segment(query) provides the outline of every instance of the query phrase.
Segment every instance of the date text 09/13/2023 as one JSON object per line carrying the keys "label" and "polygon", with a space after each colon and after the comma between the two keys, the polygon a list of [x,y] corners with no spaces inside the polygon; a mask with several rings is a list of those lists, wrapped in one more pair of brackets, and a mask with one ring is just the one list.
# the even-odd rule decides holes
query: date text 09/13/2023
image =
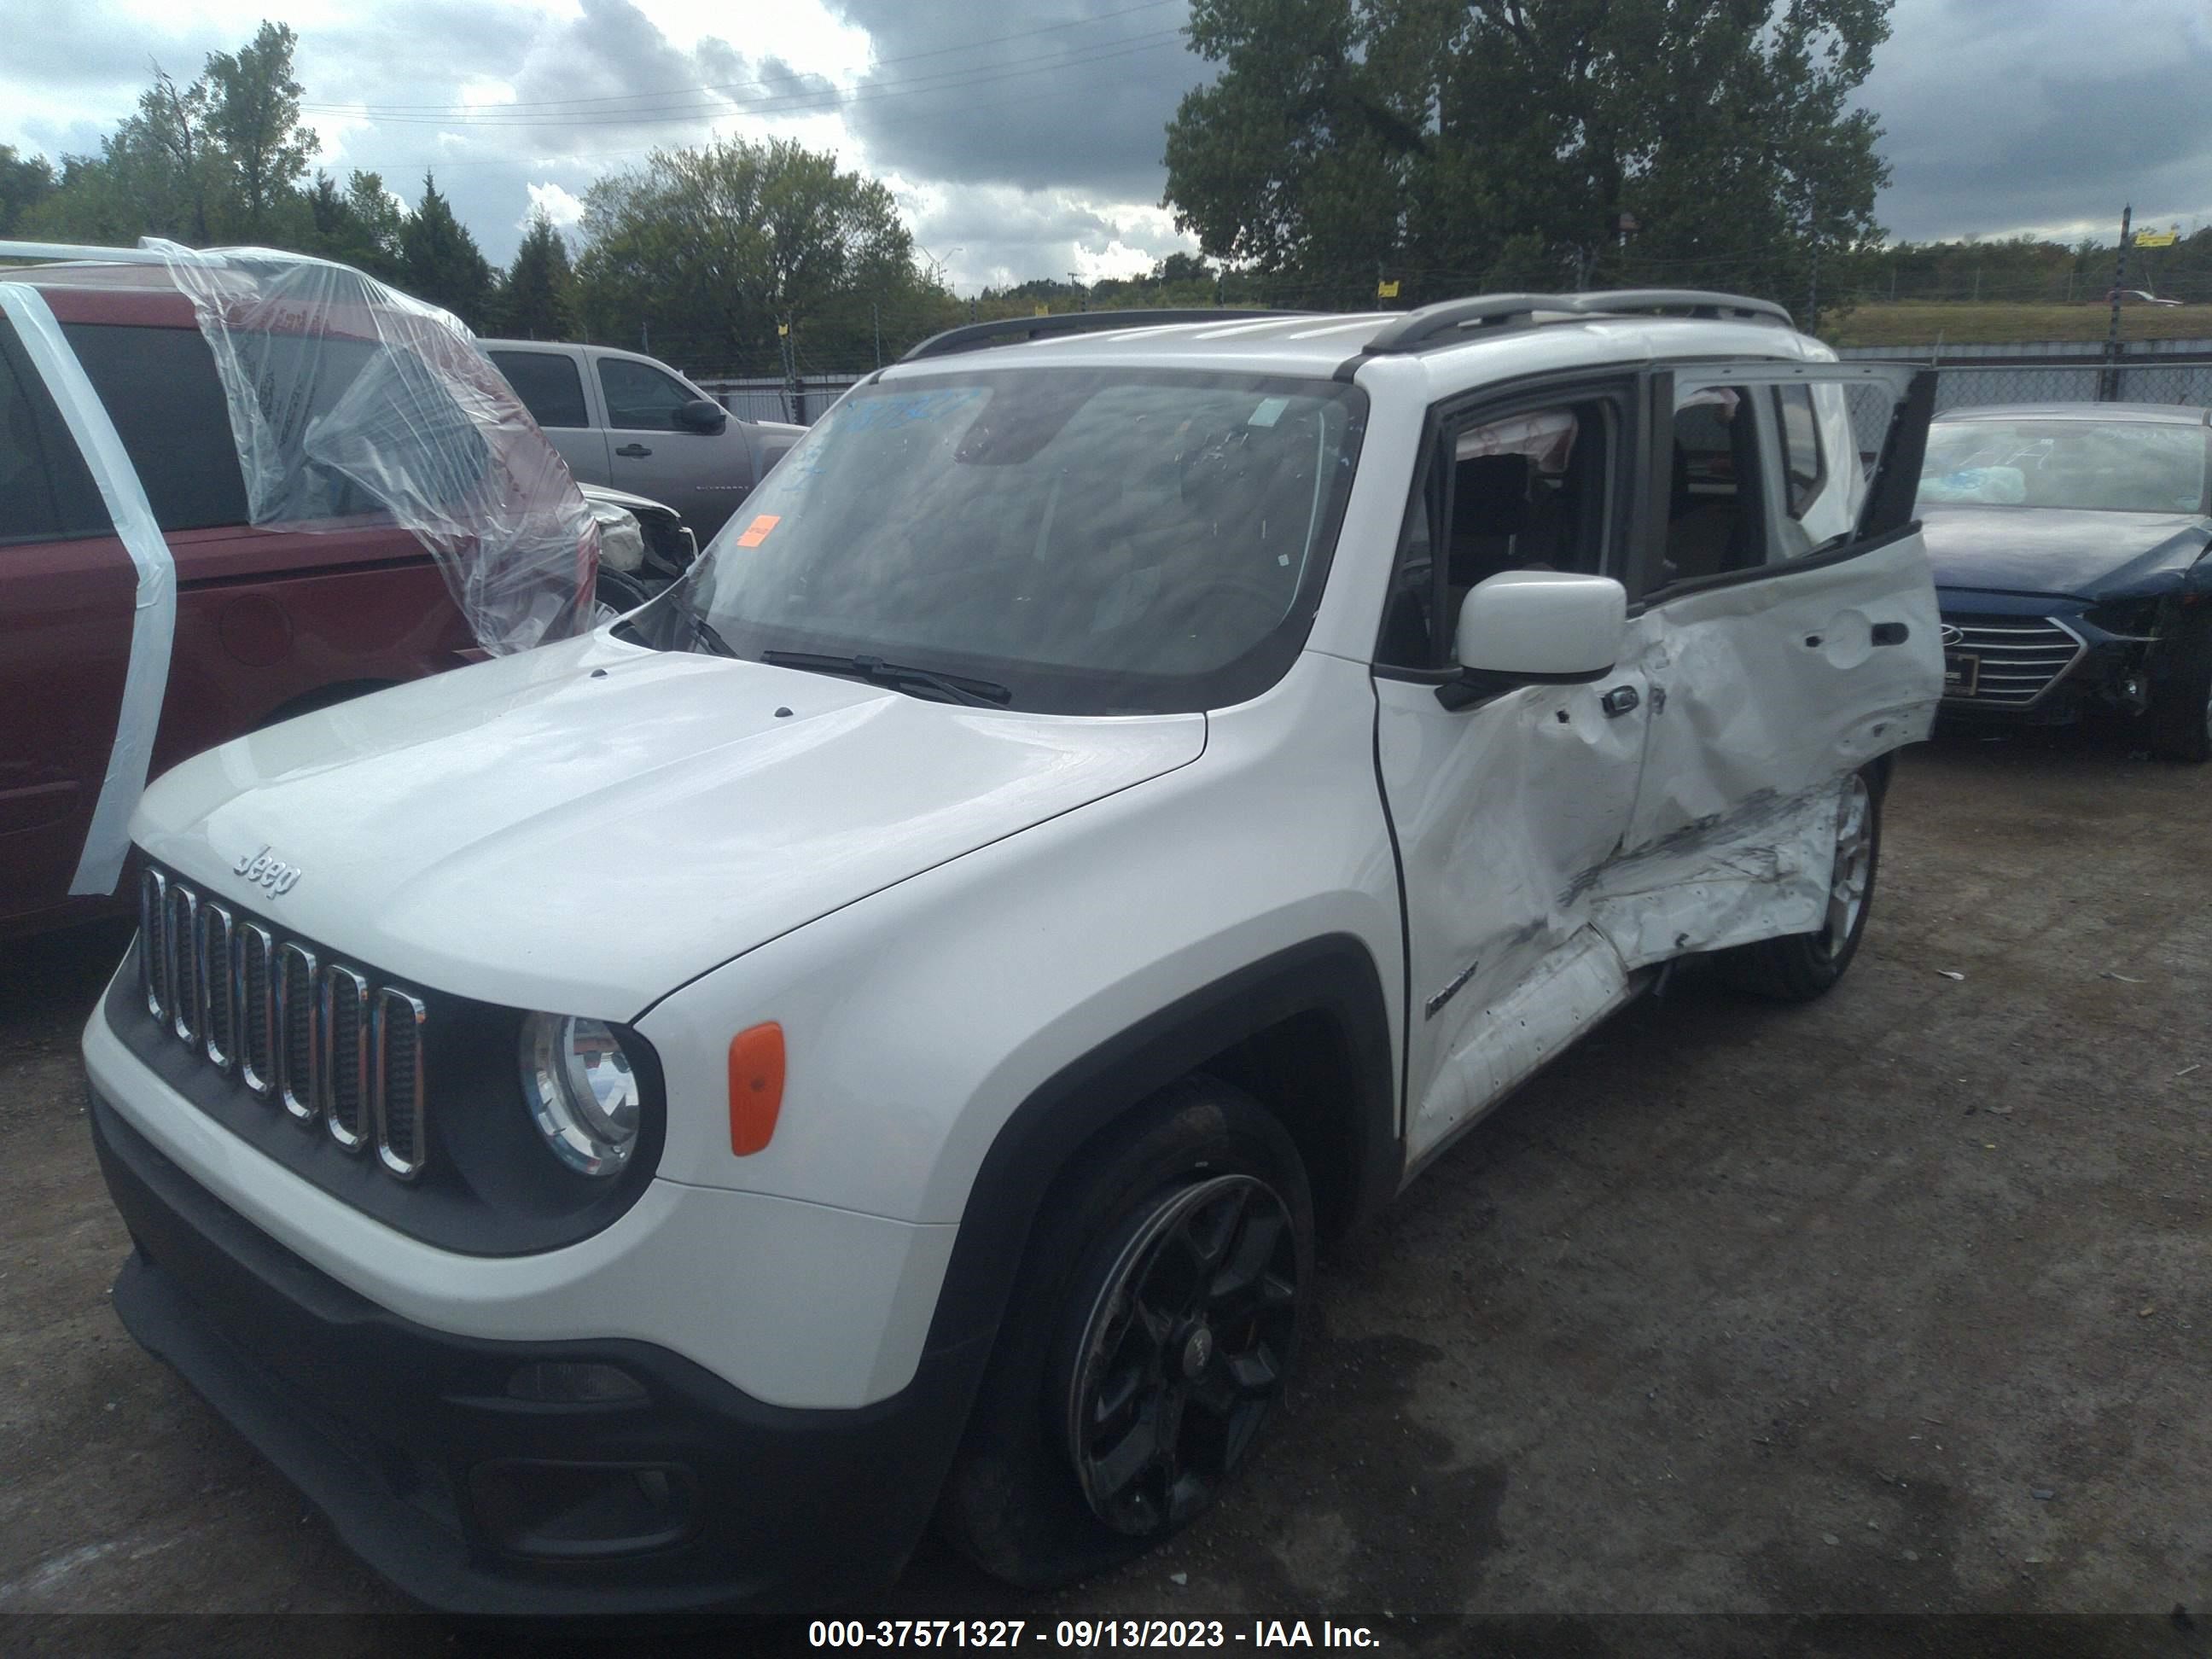
{"label": "date text 09/13/2023", "polygon": [[1021,1620],[815,1620],[809,1624],[809,1645],[817,1648],[1018,1648],[1030,1644],[1047,1644],[1057,1650],[1189,1648],[1306,1648],[1374,1649],[1382,1644],[1370,1627],[1322,1621],[1255,1620],[1243,1626],[1216,1620],[1060,1620],[1050,1627]]}

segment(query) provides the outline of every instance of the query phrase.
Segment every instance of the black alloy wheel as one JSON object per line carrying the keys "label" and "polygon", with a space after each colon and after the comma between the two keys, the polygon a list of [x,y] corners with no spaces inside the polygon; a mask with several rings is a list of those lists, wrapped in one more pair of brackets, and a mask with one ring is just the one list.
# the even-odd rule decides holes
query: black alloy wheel
{"label": "black alloy wheel", "polygon": [[1239,1464],[1284,1380],[1297,1322],[1299,1249],[1288,1208],[1275,1191],[1249,1175],[1221,1175],[1164,1194],[1133,1223],[1095,1294],[1066,1386],[1067,1447],[1085,1500],[1101,1522],[1127,1536],[1143,1537],[1173,1530],[1207,1504]]}

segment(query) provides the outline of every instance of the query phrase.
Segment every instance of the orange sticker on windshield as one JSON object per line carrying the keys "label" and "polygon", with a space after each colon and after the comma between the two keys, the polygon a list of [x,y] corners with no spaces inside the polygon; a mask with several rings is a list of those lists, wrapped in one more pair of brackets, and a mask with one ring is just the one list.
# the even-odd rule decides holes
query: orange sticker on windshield
{"label": "orange sticker on windshield", "polygon": [[759,546],[780,522],[780,515],[763,514],[756,517],[737,540],[736,544],[742,548],[752,548]]}

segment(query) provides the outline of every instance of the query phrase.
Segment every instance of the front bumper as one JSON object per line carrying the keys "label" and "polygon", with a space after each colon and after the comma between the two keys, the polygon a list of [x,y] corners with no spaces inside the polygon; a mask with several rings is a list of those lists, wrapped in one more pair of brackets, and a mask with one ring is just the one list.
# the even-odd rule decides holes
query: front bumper
{"label": "front bumper", "polygon": [[[972,1396],[988,1340],[927,1353],[909,1385],[891,1399],[850,1410],[811,1410],[763,1405],[682,1356],[638,1340],[495,1341],[451,1335],[406,1320],[359,1296],[262,1232],[189,1178],[94,1091],[88,1113],[102,1171],[137,1247],[114,1286],[113,1303],[131,1334],[173,1367],[311,1500],[359,1556],[412,1597],[448,1613],[478,1614],[804,1610],[890,1582],[922,1534]],[[618,1404],[549,1404],[510,1396],[509,1380],[530,1362],[614,1366],[641,1386],[644,1398]]]}
{"label": "front bumper", "polygon": [[1946,683],[1939,713],[1949,719],[2060,725],[2075,722],[2091,708],[2139,714],[2146,704],[2156,662],[2154,641],[2113,633],[2089,619],[2090,604],[2070,596],[2012,594],[1942,588],[1938,595],[1944,627]]}

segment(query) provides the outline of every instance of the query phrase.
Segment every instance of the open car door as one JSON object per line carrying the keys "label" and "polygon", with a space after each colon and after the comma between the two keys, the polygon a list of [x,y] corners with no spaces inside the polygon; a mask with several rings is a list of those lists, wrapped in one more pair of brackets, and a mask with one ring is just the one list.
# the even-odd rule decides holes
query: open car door
{"label": "open car door", "polygon": [[1934,374],[1888,363],[1737,362],[1666,364],[1650,378],[1650,501],[1631,647],[1651,702],[1645,756],[1622,854],[1605,870],[1593,917],[1631,969],[1680,954],[1819,930],[1825,923],[1841,811],[1852,775],[1930,730],[1944,673],[1935,592],[1912,507],[1933,398]]}

